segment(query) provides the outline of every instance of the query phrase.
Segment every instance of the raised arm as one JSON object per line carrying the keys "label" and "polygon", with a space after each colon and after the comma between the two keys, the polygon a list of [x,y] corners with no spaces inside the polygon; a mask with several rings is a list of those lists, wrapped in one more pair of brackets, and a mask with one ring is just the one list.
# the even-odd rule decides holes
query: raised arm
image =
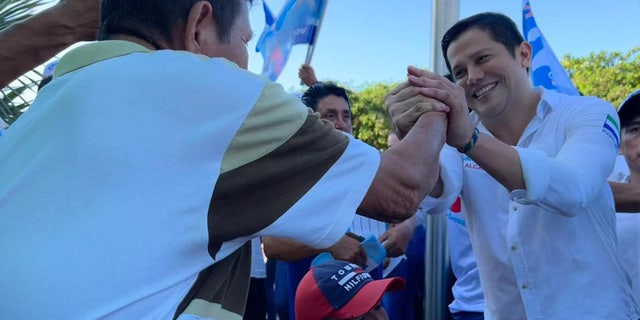
{"label": "raised arm", "polygon": [[399,222],[409,218],[416,212],[422,199],[433,190],[439,176],[439,153],[444,143],[447,123],[446,116],[443,112],[427,112],[420,116],[406,136],[394,147],[382,153],[380,165],[373,182],[358,209],[359,214],[383,221],[394,222]]}
{"label": "raised arm", "polygon": [[[618,138],[603,128],[610,122],[617,127],[617,115],[611,105],[597,98],[567,97],[557,104],[564,106],[570,102],[580,107],[553,110],[563,121],[563,139],[557,150],[550,151],[542,148],[532,148],[509,145],[488,134],[475,130],[468,117],[466,101],[462,90],[441,77],[425,71],[420,77],[410,78],[410,81],[424,88],[423,94],[441,101],[451,108],[448,119],[447,144],[462,150],[509,191],[513,191],[512,198],[520,203],[533,204],[562,215],[571,216],[581,213],[581,208],[600,192],[603,183],[613,167],[616,151]],[[468,141],[473,141],[472,147],[466,148]]]}
{"label": "raised arm", "polygon": [[15,24],[0,33],[0,87],[4,87],[27,71],[43,63],[48,59],[76,42],[95,40],[96,38],[100,12],[100,0],[62,0],[57,4],[24,21]]}
{"label": "raised arm", "polygon": [[348,261],[364,267],[367,260],[367,255],[359,240],[345,234],[340,240],[333,245],[325,249],[316,249],[301,243],[288,239],[272,237],[263,237],[263,243],[266,257],[285,261],[294,261],[324,252],[329,252],[335,259]]}
{"label": "raised arm", "polygon": [[300,67],[299,72],[299,77],[304,84],[310,87],[318,82],[314,69],[308,64],[304,64]]}

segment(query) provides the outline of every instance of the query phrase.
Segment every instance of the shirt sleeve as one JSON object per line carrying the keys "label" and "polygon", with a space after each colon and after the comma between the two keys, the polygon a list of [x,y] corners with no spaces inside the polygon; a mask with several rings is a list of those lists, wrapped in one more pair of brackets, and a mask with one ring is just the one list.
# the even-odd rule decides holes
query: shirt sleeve
{"label": "shirt sleeve", "polygon": [[[512,200],[525,204],[535,204],[552,212],[568,216],[574,216],[593,199],[600,191],[613,168],[619,144],[619,120],[614,108],[609,104],[599,99],[589,98],[584,105],[565,109],[566,114],[560,116],[566,121],[564,141],[555,156],[542,149],[516,147],[520,159],[525,182],[526,190],[514,190],[511,194]],[[562,137],[557,138],[562,141]]]}
{"label": "shirt sleeve", "polygon": [[331,246],[340,239],[352,224],[357,209],[374,179],[379,165],[380,155],[378,151],[348,134],[344,134],[349,138],[349,144],[343,155],[335,163],[310,190],[303,195],[292,207],[271,225],[259,233],[263,235],[279,236],[294,239],[316,248],[325,248]]}
{"label": "shirt sleeve", "polygon": [[356,210],[372,182],[380,161],[379,151],[348,135],[336,130],[330,122],[320,120],[318,114],[305,107],[297,98],[285,92],[279,84],[267,83],[263,92],[231,143],[223,159],[222,172],[215,186],[209,210],[209,250],[213,257],[225,242],[242,237],[254,235],[289,238],[316,247],[326,247],[338,241],[350,225]]}
{"label": "shirt sleeve", "polygon": [[444,212],[449,209],[459,195],[462,189],[462,183],[463,179],[462,170],[462,155],[453,148],[447,145],[445,145],[441,151],[440,156],[440,177],[443,183],[443,193],[440,197],[436,198],[428,196],[423,200],[420,206],[420,210],[429,214],[438,214]]}

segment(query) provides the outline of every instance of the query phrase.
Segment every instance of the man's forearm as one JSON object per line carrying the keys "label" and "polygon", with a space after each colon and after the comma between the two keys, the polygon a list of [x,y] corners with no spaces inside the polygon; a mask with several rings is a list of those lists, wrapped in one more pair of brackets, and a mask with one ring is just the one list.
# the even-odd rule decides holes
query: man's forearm
{"label": "man's forearm", "polygon": [[295,261],[314,255],[319,254],[325,250],[316,249],[295,241],[287,239],[272,237],[263,237],[263,247],[266,256],[271,259],[277,259],[283,261]]}
{"label": "man's forearm", "polygon": [[609,182],[613,192],[615,203],[616,212],[635,213],[640,212],[640,187],[629,183],[625,183]]}
{"label": "man's forearm", "polygon": [[358,213],[378,220],[390,222],[399,222],[412,216],[418,208],[421,201],[434,187],[439,176],[439,154],[445,140],[446,124],[446,115],[439,112],[428,112],[421,116],[413,127],[403,139],[397,145],[381,154],[381,163],[373,182],[358,210]]}
{"label": "man's forearm", "polygon": [[0,86],[5,86],[29,70],[37,66],[75,42],[73,33],[60,27],[59,22],[55,21],[54,9],[52,8],[27,20],[14,24],[0,34]]}
{"label": "man's forearm", "polygon": [[15,24],[0,33],[0,87],[4,87],[21,75],[39,65],[74,43],[84,40],[94,40],[97,33],[99,14],[99,0],[75,0],[73,1],[62,1],[58,4],[24,21]]}

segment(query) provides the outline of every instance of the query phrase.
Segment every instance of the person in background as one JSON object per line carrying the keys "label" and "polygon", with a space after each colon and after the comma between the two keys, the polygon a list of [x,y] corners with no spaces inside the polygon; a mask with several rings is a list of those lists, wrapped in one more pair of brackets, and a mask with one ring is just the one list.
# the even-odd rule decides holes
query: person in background
{"label": "person in background", "polygon": [[[336,259],[349,261],[363,267],[369,259],[361,243],[362,239],[371,237],[380,238],[386,244],[385,248],[394,256],[403,255],[411,235],[402,234],[406,229],[400,227],[392,233],[387,233],[387,223],[362,216],[356,215],[347,233],[335,245],[323,250],[318,250],[290,240],[270,237],[264,237],[265,252],[268,257],[286,261],[288,278],[288,286],[290,309],[290,314],[294,314],[294,300],[296,289],[304,274],[308,271],[312,261],[319,253],[326,252],[330,253],[332,257]],[[348,96],[345,89],[332,83],[316,82],[302,95],[302,102],[308,107],[319,114],[320,118],[332,123],[335,129],[350,134],[352,130],[352,116]],[[382,278],[382,265],[370,272],[374,278],[378,279]],[[415,215],[409,220],[415,219]]]}
{"label": "person in background", "polygon": [[384,320],[388,319],[385,309],[381,305],[382,296],[387,292],[399,291],[406,285],[402,278],[397,277],[375,280],[359,266],[345,261],[332,260],[313,267],[306,273],[301,281],[295,297],[296,320],[336,320],[361,319]]}
{"label": "person in background", "polygon": [[454,320],[484,320],[484,298],[476,259],[467,227],[465,216],[462,212],[462,206],[460,196],[447,212],[447,229],[451,267],[453,273],[455,277],[455,281],[451,289],[454,299],[448,307]]}
{"label": "person in background", "polygon": [[620,151],[626,164],[625,170],[614,171],[609,179],[616,205],[616,211],[618,246],[622,259],[631,279],[635,299],[640,302],[640,170],[640,90],[637,90],[626,98],[618,109],[622,134]]}

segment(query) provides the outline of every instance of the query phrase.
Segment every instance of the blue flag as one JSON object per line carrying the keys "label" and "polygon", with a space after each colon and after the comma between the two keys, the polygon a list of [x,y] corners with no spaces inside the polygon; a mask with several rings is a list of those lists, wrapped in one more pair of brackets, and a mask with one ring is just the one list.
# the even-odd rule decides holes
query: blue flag
{"label": "blue flag", "polygon": [[571,80],[542,34],[535,21],[531,7],[528,0],[523,0],[523,32],[525,40],[531,44],[532,49],[531,75],[534,86],[541,86],[547,89],[554,90],[567,94],[574,95],[579,95],[578,91],[573,84]]}
{"label": "blue flag", "polygon": [[292,46],[298,44],[314,44],[316,30],[322,18],[323,8],[325,0],[288,0],[278,16],[274,17],[271,11],[264,0],[263,5],[265,13],[266,26],[256,45],[256,51],[261,53],[264,61],[262,75],[267,77],[274,82],[283,70],[288,59]]}

